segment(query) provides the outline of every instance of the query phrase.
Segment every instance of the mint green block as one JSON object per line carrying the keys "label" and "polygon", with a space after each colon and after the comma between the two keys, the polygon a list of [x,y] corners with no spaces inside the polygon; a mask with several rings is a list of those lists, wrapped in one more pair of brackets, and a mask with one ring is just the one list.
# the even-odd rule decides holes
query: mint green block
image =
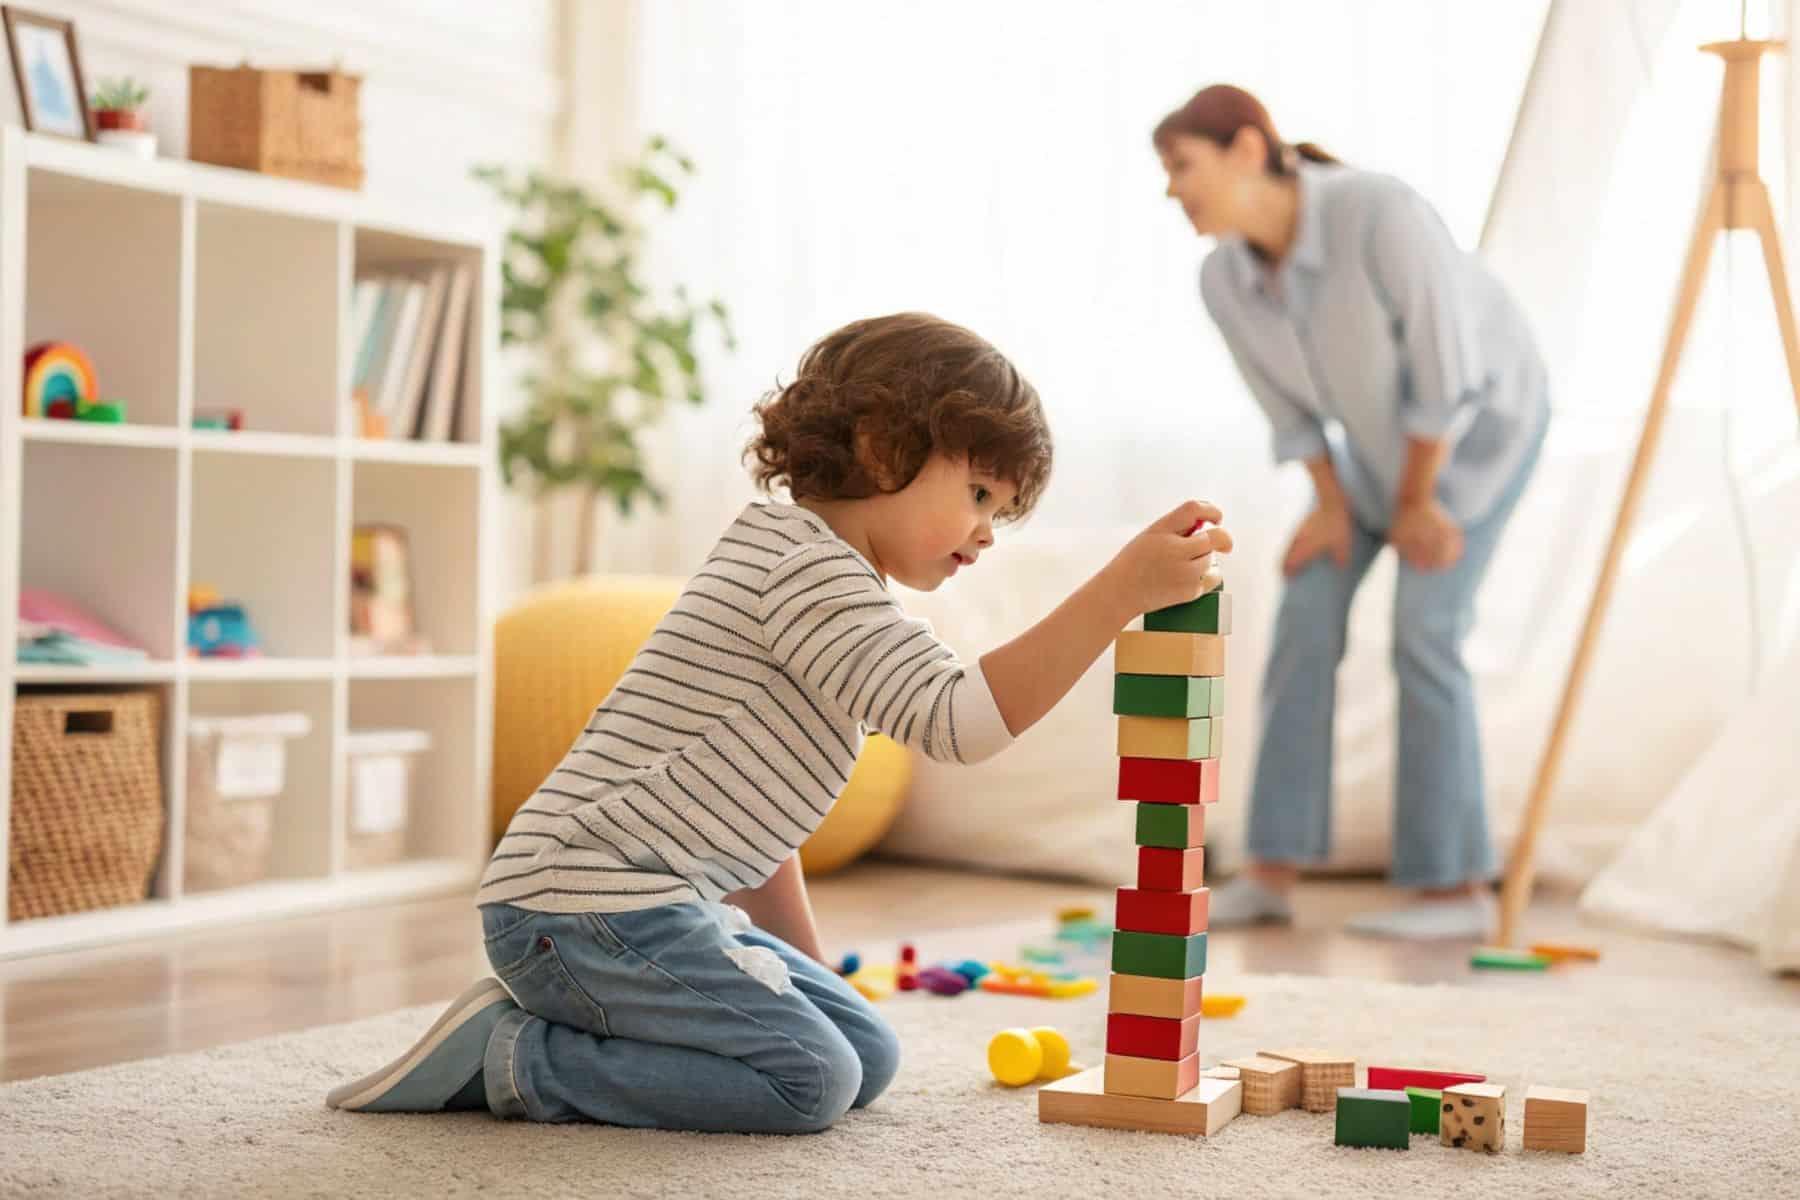
{"label": "mint green block", "polygon": [[1206,934],[1202,932],[1184,936],[1119,930],[1113,936],[1111,968],[1118,973],[1176,979],[1183,979],[1204,974],[1206,958]]}
{"label": "mint green block", "polygon": [[1411,1107],[1411,1133],[1438,1136],[1440,1132],[1440,1108],[1442,1101],[1442,1090],[1408,1086],[1404,1090]]}
{"label": "mint green block", "polygon": [[1217,717],[1222,715],[1224,704],[1223,677],[1201,677],[1118,674],[1115,678],[1113,709],[1115,714],[1177,718]]}
{"label": "mint green block", "polygon": [[1229,635],[1231,631],[1231,597],[1221,590],[1216,590],[1192,601],[1145,613],[1144,625],[1145,631],[1176,632],[1221,635]]}
{"label": "mint green block", "polygon": [[1412,1105],[1405,1093],[1393,1090],[1340,1087],[1337,1091],[1335,1137],[1336,1145],[1370,1148],[1409,1149]]}

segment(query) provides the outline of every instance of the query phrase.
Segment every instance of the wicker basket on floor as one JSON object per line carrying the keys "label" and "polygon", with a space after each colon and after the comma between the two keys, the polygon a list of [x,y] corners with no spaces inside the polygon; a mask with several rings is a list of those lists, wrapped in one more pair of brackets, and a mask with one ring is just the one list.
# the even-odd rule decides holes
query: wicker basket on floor
{"label": "wicker basket on floor", "polygon": [[128,904],[145,900],[162,847],[164,815],[159,756],[160,696],[155,692],[19,694],[15,708],[9,855],[8,918],[19,920]]}

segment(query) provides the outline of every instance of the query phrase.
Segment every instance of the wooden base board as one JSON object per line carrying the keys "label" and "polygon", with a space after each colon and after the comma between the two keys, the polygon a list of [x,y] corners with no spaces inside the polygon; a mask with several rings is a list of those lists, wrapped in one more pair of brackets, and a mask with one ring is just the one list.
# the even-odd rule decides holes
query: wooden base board
{"label": "wooden base board", "polygon": [[1240,1114],[1242,1098],[1240,1082],[1202,1077],[1186,1095],[1170,1100],[1105,1093],[1103,1089],[1103,1069],[1096,1068],[1044,1086],[1038,1092],[1039,1121],[1154,1132],[1213,1135]]}

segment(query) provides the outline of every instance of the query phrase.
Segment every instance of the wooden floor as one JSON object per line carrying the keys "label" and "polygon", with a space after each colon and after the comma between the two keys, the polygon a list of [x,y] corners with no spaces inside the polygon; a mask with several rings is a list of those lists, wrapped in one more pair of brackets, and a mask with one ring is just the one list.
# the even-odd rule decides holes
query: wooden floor
{"label": "wooden floor", "polygon": [[[0,962],[0,1082],[72,1071],[376,1015],[399,1007],[445,1000],[488,967],[479,949],[478,919],[467,895],[307,917],[248,930],[214,930],[151,943]],[[1393,902],[1393,894],[1374,881],[1319,881],[1303,885],[1295,927],[1216,933],[1209,941],[1209,984],[1228,992],[1234,974],[1300,973],[1502,988],[1562,988],[1619,992],[1651,986],[1679,986],[1693,1003],[1800,1004],[1800,979],[1767,977],[1744,952],[1707,944],[1661,940],[1584,925],[1568,898],[1540,898],[1526,923],[1529,938],[1577,940],[1603,948],[1603,962],[1546,976],[1470,972],[1464,944],[1397,944],[1360,939],[1341,932],[1348,915]],[[951,957],[1016,958],[1021,942],[1046,940],[1056,907],[1074,904],[1110,905],[1111,890],[1082,885],[1001,878],[899,864],[870,863],[813,883],[814,900],[831,954],[855,948],[871,960],[892,961],[899,939],[914,940],[924,961]]]}

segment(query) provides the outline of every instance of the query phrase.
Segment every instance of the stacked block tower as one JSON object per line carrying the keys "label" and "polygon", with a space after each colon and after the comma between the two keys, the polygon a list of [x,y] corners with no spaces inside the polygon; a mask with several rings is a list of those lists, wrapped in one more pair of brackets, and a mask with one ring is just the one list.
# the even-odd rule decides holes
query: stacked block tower
{"label": "stacked block tower", "polygon": [[1134,804],[1138,861],[1136,887],[1118,889],[1104,1065],[1046,1086],[1039,1093],[1040,1121],[1209,1134],[1239,1114],[1243,1093],[1240,1081],[1201,1077],[1198,1041],[1207,943],[1208,890],[1204,885],[1205,809],[1218,799],[1224,704],[1224,650],[1231,623],[1230,596],[1217,590],[1190,602],[1145,614],[1143,630],[1122,632],[1115,645],[1114,711],[1118,720],[1118,800]]}

